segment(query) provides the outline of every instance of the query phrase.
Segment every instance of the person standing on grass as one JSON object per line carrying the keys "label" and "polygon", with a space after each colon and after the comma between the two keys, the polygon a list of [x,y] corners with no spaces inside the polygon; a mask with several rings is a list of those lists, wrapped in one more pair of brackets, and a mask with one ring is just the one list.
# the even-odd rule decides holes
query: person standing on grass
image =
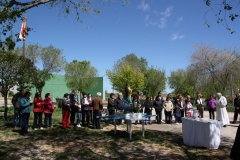
{"label": "person standing on grass", "polygon": [[[193,114],[193,106],[191,102],[192,101],[186,101],[186,105],[185,103],[186,106],[185,107],[186,115],[190,116],[191,118]],[[189,95],[189,97],[190,97],[190,96]]]}
{"label": "person standing on grass", "polygon": [[181,115],[180,120],[181,123],[181,118],[184,117],[185,103],[185,101],[184,101],[182,96],[179,96],[179,100],[177,104],[177,105],[180,110]]}
{"label": "person standing on grass", "polygon": [[69,94],[67,93],[65,93],[62,101],[62,107],[63,105],[62,110],[62,127],[63,129],[68,128],[70,128],[70,120],[69,122],[70,118],[70,103]]}
{"label": "person standing on grass", "polygon": [[[143,113],[143,109],[144,107],[143,102],[140,95],[138,95],[138,96],[133,102],[133,109],[134,113]],[[138,120],[136,120],[135,123],[136,126],[138,124]],[[139,121],[140,123],[143,121]]]}
{"label": "person standing on grass", "polygon": [[77,96],[77,91],[75,88],[70,95],[71,110],[71,114],[70,119],[71,125],[74,125],[76,113],[79,111],[79,106],[78,108],[79,103],[78,94]]}
{"label": "person standing on grass", "polygon": [[91,93],[88,93],[87,98],[89,102],[90,118],[90,119],[93,124],[93,110],[92,101],[92,97]]}
{"label": "person standing on grass", "polygon": [[216,109],[215,104],[215,100],[213,95],[210,95],[210,97],[207,102],[207,106],[209,111],[209,118],[211,119],[215,119],[215,112],[214,114],[215,111],[215,107]]}
{"label": "person standing on grass", "polygon": [[34,110],[33,108],[34,116],[34,130],[37,130],[39,127],[39,129],[43,129],[42,126],[42,118],[43,110],[44,102],[39,92],[38,91],[35,95],[34,100]]}
{"label": "person standing on grass", "polygon": [[23,98],[22,97],[20,101],[22,116],[22,120],[21,135],[26,135],[24,134],[29,132],[28,129],[29,120],[31,109],[32,102],[30,102],[30,97],[31,93],[29,92],[25,92]]}
{"label": "person standing on grass", "polygon": [[103,107],[102,99],[101,96],[101,92],[97,92],[97,96],[92,100],[92,104],[94,109],[93,108],[94,114],[93,113],[94,118],[93,116],[94,124],[94,129],[101,129],[100,123],[101,119],[100,116],[103,114],[101,114]]}
{"label": "person standing on grass", "polygon": [[216,114],[217,112],[216,120],[217,120],[221,121],[224,127],[226,127],[227,124],[229,124],[229,117],[226,109],[227,103],[227,101],[225,97],[224,96],[223,97],[221,93],[217,93],[217,98],[215,102],[216,108]]}
{"label": "person standing on grass", "polygon": [[181,109],[179,105],[175,105],[175,110],[174,108],[175,112],[174,110],[175,122],[175,124],[178,125],[180,123],[181,119]]}
{"label": "person standing on grass", "polygon": [[238,118],[238,114],[240,114],[240,93],[238,93],[236,98],[234,100],[234,106],[235,108],[234,113],[234,117],[233,124],[235,124],[236,123]]}
{"label": "person standing on grass", "polygon": [[82,124],[84,127],[85,123],[85,119],[87,123],[86,125],[88,126],[89,125],[90,117],[89,102],[87,98],[87,94],[85,93],[83,93],[83,99],[82,97],[81,102],[82,116]]}
{"label": "person standing on grass", "polygon": [[113,93],[111,93],[109,98],[108,99],[108,104],[107,108],[109,113],[109,115],[114,115],[115,113],[114,99],[115,94]]}
{"label": "person standing on grass", "polygon": [[163,105],[164,101],[162,96],[159,96],[159,93],[158,95],[154,101],[153,103],[153,107],[154,107],[156,112],[156,116],[157,124],[161,124],[162,120],[162,115]]}
{"label": "person standing on grass", "polygon": [[50,93],[46,93],[44,101],[45,102],[44,107],[44,113],[45,117],[44,120],[45,128],[52,127],[52,115],[54,108],[54,106],[52,100],[50,96]]}
{"label": "person standing on grass", "polygon": [[13,128],[15,131],[17,126],[21,127],[22,123],[21,112],[21,108],[20,101],[24,94],[24,90],[22,88],[19,92],[14,95],[12,99],[12,103],[14,107],[14,116],[13,127],[15,128]]}
{"label": "person standing on grass", "polygon": [[[146,100],[145,104],[144,102],[145,111],[146,115],[152,115],[152,106],[151,97],[147,97]],[[148,120],[146,120],[145,125],[147,125],[147,123],[151,125],[151,119],[150,121],[151,117],[148,117]]]}
{"label": "person standing on grass", "polygon": [[171,115],[173,107],[173,104],[171,100],[171,96],[168,96],[171,94],[168,94],[166,98],[166,101],[164,103],[164,109],[166,117],[166,124],[170,124],[171,122]]}
{"label": "person standing on grass", "polygon": [[199,94],[197,96],[196,103],[197,109],[199,112],[199,116],[200,114],[201,118],[203,118],[204,112],[204,102],[202,98],[200,97],[203,95]]}

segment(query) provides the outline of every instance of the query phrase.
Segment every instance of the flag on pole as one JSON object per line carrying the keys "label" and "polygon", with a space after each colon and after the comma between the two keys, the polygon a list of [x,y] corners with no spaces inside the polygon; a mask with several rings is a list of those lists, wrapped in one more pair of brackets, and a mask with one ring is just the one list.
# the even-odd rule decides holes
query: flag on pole
{"label": "flag on pole", "polygon": [[19,36],[19,39],[24,40],[25,40],[26,36],[26,20],[25,18],[22,24]]}

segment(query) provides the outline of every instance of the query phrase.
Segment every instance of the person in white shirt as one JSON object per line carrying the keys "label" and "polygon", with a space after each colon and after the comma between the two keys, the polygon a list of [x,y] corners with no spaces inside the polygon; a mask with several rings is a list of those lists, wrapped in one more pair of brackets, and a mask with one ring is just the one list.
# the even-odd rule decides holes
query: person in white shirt
{"label": "person in white shirt", "polygon": [[196,104],[198,112],[199,112],[199,117],[200,115],[202,119],[203,118],[204,110],[204,102],[202,98],[201,99],[201,94],[198,94],[197,97]]}
{"label": "person in white shirt", "polygon": [[225,97],[224,96],[223,97],[221,93],[217,93],[217,96],[215,104],[216,106],[216,114],[217,112],[216,120],[218,120],[222,122],[224,127],[226,127],[227,124],[229,124],[229,117],[226,109],[227,101]]}

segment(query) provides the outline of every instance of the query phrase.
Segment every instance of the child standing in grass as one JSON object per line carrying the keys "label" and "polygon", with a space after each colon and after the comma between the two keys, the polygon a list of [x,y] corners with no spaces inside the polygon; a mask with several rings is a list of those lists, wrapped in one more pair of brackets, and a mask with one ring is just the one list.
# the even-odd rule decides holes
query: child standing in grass
{"label": "child standing in grass", "polygon": [[54,108],[54,104],[53,106],[52,99],[50,97],[50,93],[47,93],[45,96],[44,102],[45,102],[44,108],[44,112],[45,118],[44,120],[45,128],[52,127],[52,115]]}

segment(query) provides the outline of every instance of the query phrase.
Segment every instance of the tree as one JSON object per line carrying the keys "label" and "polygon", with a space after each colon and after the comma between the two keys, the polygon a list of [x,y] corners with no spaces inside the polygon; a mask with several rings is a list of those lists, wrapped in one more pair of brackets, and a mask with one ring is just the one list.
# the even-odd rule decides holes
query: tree
{"label": "tree", "polygon": [[[205,14],[204,18],[206,26],[210,27],[210,24],[206,19],[207,16],[206,16],[209,11],[213,11],[211,12],[215,15],[218,24],[222,24],[232,35],[235,31],[231,28],[229,27],[227,19],[228,18],[232,21],[234,21],[239,15],[235,9],[239,6],[240,1],[238,0],[234,1],[230,0],[222,0],[221,3],[213,4],[212,5],[212,0],[203,0],[205,3],[209,8],[209,9]],[[215,6],[219,7],[217,8],[219,9],[215,9],[214,5]]]}
{"label": "tree", "polygon": [[196,46],[196,50],[191,56],[191,63],[188,69],[193,73],[195,73],[195,77],[197,77],[196,86],[197,91],[201,92],[207,96],[220,92],[223,94],[232,96],[232,100],[235,97],[234,92],[236,92],[239,87],[240,71],[240,52],[235,48],[225,48],[223,49],[219,48],[215,48],[211,45],[200,44]]}
{"label": "tree", "polygon": [[194,93],[194,86],[190,85],[192,84],[190,78],[189,80],[189,75],[187,71],[183,69],[179,69],[176,71],[171,71],[170,77],[168,77],[168,83],[171,89],[174,89],[174,93],[184,95],[182,96],[193,95]]}
{"label": "tree", "polygon": [[206,80],[210,86],[211,84],[212,86],[213,91],[217,92],[221,92],[225,95],[232,87],[232,79],[239,79],[240,61],[239,53],[236,48],[230,49],[217,49],[210,45],[199,44],[201,45],[196,45],[196,49],[195,51],[191,56],[191,63],[190,68],[193,72],[198,73],[198,76],[203,77],[205,77],[205,82],[199,80],[198,85],[204,86],[200,84],[203,83],[201,82],[206,83]]}
{"label": "tree", "polygon": [[96,86],[96,79],[94,79],[98,76],[98,72],[96,68],[92,66],[91,65],[89,61],[81,61],[73,60],[72,62],[66,65],[65,70],[65,76],[66,84],[69,89],[76,89],[80,91],[81,92],[85,92],[87,88],[93,87]]}
{"label": "tree", "polygon": [[158,69],[160,68],[154,68],[153,66],[149,68],[148,67],[145,77],[145,82],[146,90],[146,94],[153,97],[157,94],[158,91],[161,91],[165,89],[166,84],[166,80],[167,80],[165,75],[165,71],[163,70]]}
{"label": "tree", "polygon": [[36,69],[32,62],[28,59],[22,56],[19,56],[13,53],[9,52],[4,52],[0,53],[0,76],[2,88],[2,92],[4,97],[5,110],[4,113],[4,117],[7,121],[8,116],[7,115],[8,111],[7,102],[7,98],[10,87],[11,88],[16,85],[18,85],[23,88],[25,87],[25,84],[27,84],[31,82],[31,81],[30,77],[35,73]]}
{"label": "tree", "polygon": [[123,92],[125,87],[127,83],[129,84],[133,92],[144,89],[144,75],[141,70],[140,68],[135,68],[127,62],[123,62],[116,71],[107,70],[106,73],[111,82],[115,89],[116,89],[121,92]]}
{"label": "tree", "polygon": [[[106,73],[115,90],[117,90],[123,92],[123,91],[127,82],[128,83],[130,84],[132,89],[133,89],[133,92],[141,89],[142,90],[146,89],[141,85],[143,85],[142,80],[144,81],[144,77],[147,70],[148,64],[147,60],[146,59],[142,57],[138,58],[134,52],[123,57],[115,62],[112,70],[107,70]],[[133,87],[134,83],[137,82],[136,76],[140,78],[140,82],[139,86]],[[117,79],[121,76],[121,80]],[[128,81],[125,77],[124,76],[128,77]]]}
{"label": "tree", "polygon": [[[62,50],[58,49],[51,45],[46,47],[41,47],[40,45],[36,44],[32,44],[27,46],[27,48],[26,57],[32,61],[36,67],[40,66],[35,73],[31,78],[31,83],[36,87],[37,91],[41,93],[46,81],[51,79],[52,78],[54,73],[58,73],[64,70],[65,64],[66,64],[66,60],[64,56],[62,54]],[[18,55],[22,55],[22,48],[16,48],[14,52],[18,54]]]}

